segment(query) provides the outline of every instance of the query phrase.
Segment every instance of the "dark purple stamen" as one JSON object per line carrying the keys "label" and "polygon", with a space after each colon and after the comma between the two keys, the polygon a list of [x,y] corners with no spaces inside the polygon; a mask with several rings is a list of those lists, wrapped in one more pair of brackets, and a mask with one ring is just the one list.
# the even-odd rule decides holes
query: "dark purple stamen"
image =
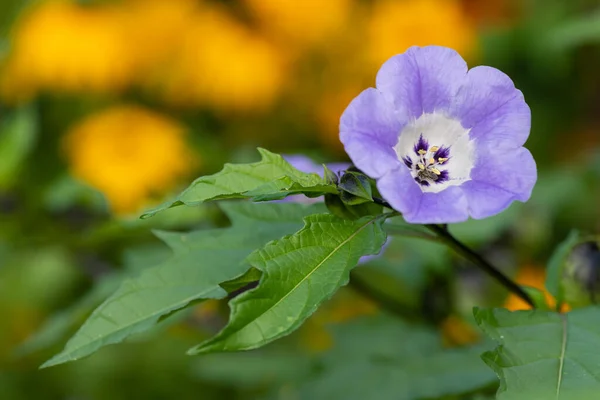
{"label": "dark purple stamen", "polygon": [[436,151],[433,158],[434,158],[437,163],[438,161],[439,158],[443,158],[445,159],[449,158],[450,153],[450,149],[451,148],[442,146]]}
{"label": "dark purple stamen", "polygon": [[422,186],[430,186],[429,182],[426,180],[422,180],[418,177],[415,177],[414,180],[419,184]]}
{"label": "dark purple stamen", "polygon": [[441,174],[439,175],[438,176],[436,181],[434,182],[437,183],[441,183],[449,180],[449,174],[447,170],[440,170]]}
{"label": "dark purple stamen", "polygon": [[402,160],[406,166],[410,169],[412,169],[412,160],[408,157],[402,157]]}
{"label": "dark purple stamen", "polygon": [[429,146],[427,140],[424,139],[422,134],[421,134],[418,141],[414,146],[414,153],[420,156],[419,151],[419,150],[428,151]]}

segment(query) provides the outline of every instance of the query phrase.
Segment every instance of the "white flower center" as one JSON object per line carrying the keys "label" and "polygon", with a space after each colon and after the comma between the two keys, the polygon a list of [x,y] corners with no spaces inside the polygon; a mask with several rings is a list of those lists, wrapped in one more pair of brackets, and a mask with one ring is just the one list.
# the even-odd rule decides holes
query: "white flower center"
{"label": "white flower center", "polygon": [[475,161],[474,143],[469,136],[469,129],[465,129],[459,121],[447,117],[442,114],[435,113],[425,114],[406,125],[399,134],[398,141],[394,148],[398,157],[410,170],[413,177],[423,192],[439,193],[450,186],[460,185],[470,179],[470,173]]}

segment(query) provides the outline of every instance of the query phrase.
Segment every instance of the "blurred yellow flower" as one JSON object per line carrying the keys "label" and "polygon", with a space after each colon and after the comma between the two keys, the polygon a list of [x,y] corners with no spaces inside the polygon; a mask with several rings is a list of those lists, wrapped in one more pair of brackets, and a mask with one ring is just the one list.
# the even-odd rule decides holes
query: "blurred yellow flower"
{"label": "blurred yellow flower", "polygon": [[166,64],[175,55],[182,37],[190,25],[194,23],[194,15],[198,8],[198,0],[123,0],[122,7],[124,21],[128,24],[127,39],[130,44],[130,51],[134,60],[138,80],[148,79],[149,75],[156,79],[160,79]]}
{"label": "blurred yellow flower", "polygon": [[374,315],[379,312],[378,305],[369,299],[347,290],[341,290],[336,295],[329,303],[323,306],[305,323],[300,335],[300,342],[309,352],[317,353],[325,351],[332,347],[333,341],[327,326],[334,324],[342,324],[363,316]]}
{"label": "blurred yellow flower", "polygon": [[480,339],[480,334],[476,328],[470,324],[463,318],[457,315],[451,315],[441,322],[442,341],[446,347],[453,347],[462,346],[478,342]]}
{"label": "blurred yellow flower", "polygon": [[276,40],[280,40],[290,47],[303,47],[325,41],[345,27],[345,23],[353,5],[353,0],[304,0],[300,1],[294,0],[245,0],[246,5],[259,22],[264,31]]}
{"label": "blurred yellow flower", "polygon": [[328,150],[343,153],[343,146],[339,139],[339,126],[340,116],[352,100],[362,91],[361,87],[349,84],[345,88],[335,91],[325,92],[316,104],[316,117],[319,123],[319,127],[324,133],[318,137]]}
{"label": "blurred yellow flower", "polygon": [[84,90],[103,91],[121,88],[129,82],[133,72],[130,54],[127,43],[122,39],[125,35],[121,21],[122,16],[117,8],[106,6],[83,6],[69,1],[45,1],[34,7],[25,15],[15,28],[11,52],[3,75],[3,92],[10,98],[19,98],[23,93],[43,89],[70,91]]}
{"label": "blurred yellow flower", "polygon": [[225,12],[216,8],[206,9],[196,15],[194,23],[189,26],[183,37],[179,51],[172,61],[171,73],[167,81],[167,94],[170,100],[176,103],[198,103],[207,105],[223,111],[236,111],[259,110],[267,108],[272,104],[282,87],[284,70],[282,61],[275,48],[266,41],[232,18]]}
{"label": "blurred yellow flower", "polygon": [[[541,290],[544,294],[546,303],[550,308],[554,308],[556,306],[556,302],[554,298],[545,288],[546,270],[539,267],[528,265],[526,265],[520,268],[515,279],[518,284],[531,287]],[[519,297],[513,294],[510,294],[504,303],[504,307],[512,311],[523,310],[528,310],[532,307]],[[565,312],[570,310],[570,307],[566,304],[561,305],[561,311]]]}
{"label": "blurred yellow flower", "polygon": [[64,138],[64,147],[72,174],[105,194],[114,212],[121,213],[136,211],[146,203],[153,194],[162,194],[176,183],[177,179],[188,172],[193,165],[192,155],[186,146],[185,129],[175,121],[149,110],[134,106],[117,106],[91,116],[78,123]]}
{"label": "blurred yellow flower", "polygon": [[377,66],[381,64],[393,55],[403,52],[411,46],[440,45],[453,48],[465,57],[469,57],[474,52],[477,40],[476,31],[472,21],[468,18],[459,0],[381,0],[375,4],[368,29],[370,52],[369,56],[370,62]]}

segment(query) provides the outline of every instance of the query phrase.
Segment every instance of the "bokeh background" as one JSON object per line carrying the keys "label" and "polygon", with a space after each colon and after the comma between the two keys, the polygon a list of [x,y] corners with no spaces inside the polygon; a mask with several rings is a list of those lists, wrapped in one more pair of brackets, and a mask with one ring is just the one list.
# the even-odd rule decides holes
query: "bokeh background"
{"label": "bokeh background", "polygon": [[[355,271],[356,285],[342,290],[296,334],[260,352],[193,358],[184,355],[185,350],[218,330],[228,320],[226,302],[206,302],[119,346],[111,346],[80,362],[40,371],[36,368],[60,348],[93,308],[114,290],[119,281],[168,257],[170,251],[151,234],[152,229],[185,230],[226,224],[216,207],[177,208],[148,220],[136,219],[142,211],[172,196],[196,176],[217,172],[224,162],[245,162],[257,160],[256,146],[287,154],[304,153],[319,162],[348,160],[338,140],[338,120],[349,101],[373,82],[381,62],[413,45],[441,44],[458,50],[471,66],[483,64],[499,68],[511,76],[533,110],[533,128],[528,144],[539,166],[539,181],[530,203],[515,205],[498,217],[455,225],[454,232],[524,284],[541,287],[549,252],[574,228],[591,233],[600,229],[600,1],[594,0],[281,0],[0,0],[0,399],[168,399],[303,398],[302,382],[335,351],[352,352],[369,345],[369,338],[360,335],[362,321],[379,318],[407,321],[414,317],[438,335],[442,346],[453,347],[482,341],[469,316],[472,305],[505,306],[515,310],[526,306],[440,246],[412,239],[394,240],[384,256]],[[395,308],[407,316],[380,316]],[[493,394],[493,384],[476,396]]]}

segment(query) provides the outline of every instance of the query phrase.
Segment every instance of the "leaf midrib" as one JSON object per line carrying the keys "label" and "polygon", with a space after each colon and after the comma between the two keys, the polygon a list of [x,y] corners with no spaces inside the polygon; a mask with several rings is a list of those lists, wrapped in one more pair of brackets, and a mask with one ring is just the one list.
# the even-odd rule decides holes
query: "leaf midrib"
{"label": "leaf midrib", "polygon": [[562,336],[561,353],[559,359],[559,365],[558,378],[556,392],[556,399],[558,399],[560,395],[560,392],[563,374],[564,365],[566,349],[567,341],[567,318],[565,314],[560,314],[561,323],[562,329]]}
{"label": "leaf midrib", "polygon": [[[353,234],[343,241],[337,246],[319,263],[303,278],[290,290],[278,301],[273,305],[261,313],[255,318],[245,324],[233,333],[239,333],[253,322],[257,320],[270,311],[275,308],[283,301],[288,297],[317,270],[342,247],[355,237],[366,227],[370,224],[374,222],[378,217],[376,217],[371,219],[357,229]],[[219,339],[211,343],[207,343],[207,346],[201,346],[199,349],[205,348],[219,342]]]}

